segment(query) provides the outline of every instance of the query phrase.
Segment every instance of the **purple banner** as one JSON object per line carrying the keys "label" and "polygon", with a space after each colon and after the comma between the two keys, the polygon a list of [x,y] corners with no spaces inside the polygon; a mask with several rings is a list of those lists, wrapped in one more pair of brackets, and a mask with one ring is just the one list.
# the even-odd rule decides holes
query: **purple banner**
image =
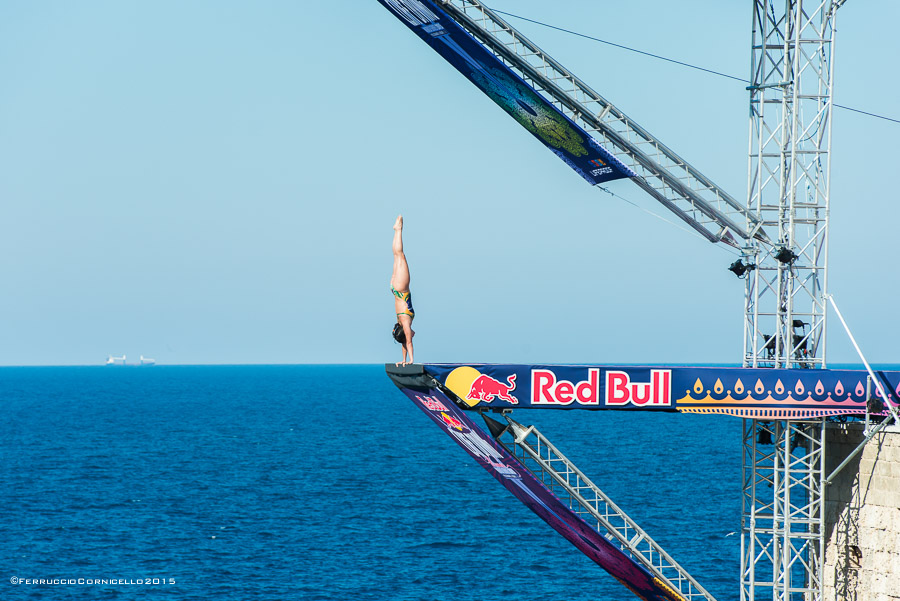
{"label": "purple banner", "polygon": [[900,407],[900,372],[875,372],[887,395],[885,400],[874,384],[867,390],[868,372],[848,370],[776,369],[756,368],[598,366],[458,364],[427,364],[424,368],[469,407],[491,406],[566,409],[615,409],[676,411],[694,413],[714,413],[761,419],[797,419],[844,415],[865,415],[868,399],[873,399],[869,412],[886,415],[888,405]]}

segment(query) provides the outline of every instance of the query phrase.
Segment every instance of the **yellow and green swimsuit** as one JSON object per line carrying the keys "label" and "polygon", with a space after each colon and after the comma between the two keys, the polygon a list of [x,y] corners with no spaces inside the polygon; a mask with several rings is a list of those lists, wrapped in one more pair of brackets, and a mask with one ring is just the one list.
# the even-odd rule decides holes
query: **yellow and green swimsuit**
{"label": "yellow and green swimsuit", "polygon": [[406,310],[400,313],[397,313],[397,316],[403,315],[407,315],[411,320],[415,317],[415,312],[412,305],[411,296],[411,292],[408,291],[403,293],[399,292],[391,284],[391,291],[397,298],[406,303]]}

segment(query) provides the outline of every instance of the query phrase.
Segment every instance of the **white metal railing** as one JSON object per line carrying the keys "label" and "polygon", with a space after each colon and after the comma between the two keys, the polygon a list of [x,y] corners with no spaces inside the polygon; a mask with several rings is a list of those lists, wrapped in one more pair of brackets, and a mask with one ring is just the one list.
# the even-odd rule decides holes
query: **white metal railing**
{"label": "white metal railing", "polygon": [[[520,460],[531,473],[542,482],[559,498],[568,504],[570,509],[609,540],[617,543],[621,549],[631,556],[658,578],[688,601],[699,600],[715,601],[713,596],[708,592],[675,561],[660,546],[533,426],[525,426],[506,416],[509,425],[497,439],[500,444]],[[503,440],[507,432],[511,441]]]}

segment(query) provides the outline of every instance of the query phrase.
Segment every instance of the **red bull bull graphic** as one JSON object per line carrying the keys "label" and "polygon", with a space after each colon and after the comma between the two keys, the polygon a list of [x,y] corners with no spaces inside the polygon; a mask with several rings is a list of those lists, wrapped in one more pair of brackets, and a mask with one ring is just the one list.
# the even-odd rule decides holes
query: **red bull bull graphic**
{"label": "red bull bull graphic", "polygon": [[519,405],[519,399],[511,393],[516,390],[517,373],[507,373],[503,378],[506,382],[491,375],[489,370],[484,373],[470,366],[459,366],[451,371],[444,379],[444,384],[467,405],[471,407],[484,404],[502,404],[512,406]]}
{"label": "red bull bull graphic", "polygon": [[476,408],[481,406],[562,409],[603,409],[676,411],[690,413],[716,413],[741,417],[796,419],[846,415],[865,415],[868,401],[871,414],[886,414],[889,407],[900,407],[900,371],[877,371],[876,375],[884,388],[887,398],[883,398],[877,386],[868,383],[868,373],[862,370],[755,369],[747,368],[602,366],[466,365],[429,364],[424,368],[469,407]]}
{"label": "red bull bull graphic", "polygon": [[469,392],[464,399],[470,401],[480,401],[489,402],[496,398],[514,404],[518,404],[517,398],[509,393],[515,390],[515,386],[516,374],[510,374],[507,378],[507,384],[505,385],[499,381],[487,375],[482,374],[473,382]]}

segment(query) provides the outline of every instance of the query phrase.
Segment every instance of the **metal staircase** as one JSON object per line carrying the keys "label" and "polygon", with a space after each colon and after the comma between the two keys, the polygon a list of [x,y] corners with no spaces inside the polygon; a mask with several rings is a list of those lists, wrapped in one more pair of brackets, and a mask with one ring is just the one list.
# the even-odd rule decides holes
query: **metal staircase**
{"label": "metal staircase", "polygon": [[610,541],[616,542],[623,551],[629,554],[648,570],[652,575],[671,589],[673,593],[688,601],[705,600],[715,601],[714,597],[708,592],[675,561],[645,532],[533,426],[525,426],[506,416],[507,427],[483,415],[498,443],[514,456],[539,480],[546,486],[575,513]]}

